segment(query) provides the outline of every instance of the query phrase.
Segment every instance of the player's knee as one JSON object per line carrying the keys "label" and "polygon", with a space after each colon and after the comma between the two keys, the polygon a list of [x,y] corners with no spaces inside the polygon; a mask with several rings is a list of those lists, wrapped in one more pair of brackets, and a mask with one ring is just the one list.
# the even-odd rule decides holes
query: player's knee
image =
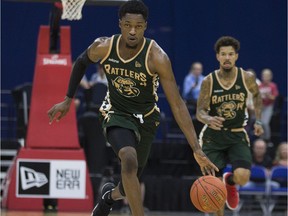
{"label": "player's knee", "polygon": [[234,170],[234,175],[233,179],[235,183],[242,186],[246,184],[249,180],[250,176],[250,170],[242,168],[236,168],[238,169]]}
{"label": "player's knee", "polygon": [[131,147],[124,147],[126,148],[122,148],[119,152],[119,156],[121,161],[121,170],[123,174],[137,174],[138,166],[137,158],[137,154],[135,149]]}

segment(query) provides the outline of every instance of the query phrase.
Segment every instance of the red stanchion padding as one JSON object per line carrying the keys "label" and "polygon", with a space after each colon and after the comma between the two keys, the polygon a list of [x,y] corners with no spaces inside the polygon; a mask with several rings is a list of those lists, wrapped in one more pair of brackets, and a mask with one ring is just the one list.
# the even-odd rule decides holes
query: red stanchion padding
{"label": "red stanchion padding", "polygon": [[61,27],[61,46],[61,50],[65,51],[65,54],[49,54],[48,49],[49,39],[49,27],[41,26],[39,34],[37,54],[33,84],[28,127],[26,141],[26,146],[29,148],[80,148],[77,129],[75,108],[72,103],[70,110],[66,116],[59,122],[55,122],[51,125],[49,125],[49,120],[46,112],[55,104],[61,102],[66,94],[68,84],[72,66],[70,51],[70,27]]}
{"label": "red stanchion padding", "polygon": [[35,210],[39,211],[44,209],[44,199],[56,199],[57,207],[58,211],[91,211],[93,207],[93,196],[91,182],[88,171],[83,150],[82,149],[60,150],[55,150],[33,149],[21,148],[18,154],[13,165],[10,169],[5,180],[6,184],[4,188],[2,203],[2,206],[10,210]]}

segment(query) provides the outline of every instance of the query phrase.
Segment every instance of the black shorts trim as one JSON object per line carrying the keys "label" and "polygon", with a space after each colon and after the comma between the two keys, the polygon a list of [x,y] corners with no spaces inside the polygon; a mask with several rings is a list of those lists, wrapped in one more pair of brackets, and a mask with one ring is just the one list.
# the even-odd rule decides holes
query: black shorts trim
{"label": "black shorts trim", "polygon": [[117,155],[117,157],[120,150],[121,149],[125,147],[130,146],[136,149],[137,139],[135,132],[133,130],[116,126],[110,126],[112,127],[108,127],[106,131],[107,141],[108,141]]}

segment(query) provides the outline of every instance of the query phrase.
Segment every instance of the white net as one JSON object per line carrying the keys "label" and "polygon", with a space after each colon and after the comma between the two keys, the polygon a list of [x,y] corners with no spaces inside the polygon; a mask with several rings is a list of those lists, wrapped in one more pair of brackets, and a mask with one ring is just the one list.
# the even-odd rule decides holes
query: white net
{"label": "white net", "polygon": [[75,20],[80,20],[82,17],[82,9],[86,0],[61,0],[62,2],[63,8],[63,12],[61,17],[62,19]]}

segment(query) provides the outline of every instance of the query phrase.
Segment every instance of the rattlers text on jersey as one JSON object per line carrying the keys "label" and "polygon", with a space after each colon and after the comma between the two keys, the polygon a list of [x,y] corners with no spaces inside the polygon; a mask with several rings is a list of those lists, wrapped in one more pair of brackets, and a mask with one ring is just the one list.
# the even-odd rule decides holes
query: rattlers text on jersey
{"label": "rattlers text on jersey", "polygon": [[100,62],[104,69],[108,82],[108,90],[107,95],[100,110],[102,113],[112,110],[118,110],[118,111],[130,114],[142,114],[144,115],[151,111],[155,108],[158,97],[156,92],[159,84],[158,79],[159,79],[157,74],[152,74],[148,68],[148,54],[154,41],[145,37],[142,47],[132,59],[123,60],[119,54],[119,42],[122,35],[114,35],[111,40],[109,52],[104,59]]}
{"label": "rattlers text on jersey", "polygon": [[240,68],[238,68],[236,78],[233,85],[227,88],[221,84],[217,75],[216,71],[210,74],[212,83],[211,84],[210,95],[211,95],[209,115],[214,116],[219,116],[225,118],[225,120],[223,123],[223,128],[225,129],[240,128],[246,125],[248,119],[248,115],[246,107],[246,103],[248,92],[248,90],[245,84],[244,75],[245,72]]}

